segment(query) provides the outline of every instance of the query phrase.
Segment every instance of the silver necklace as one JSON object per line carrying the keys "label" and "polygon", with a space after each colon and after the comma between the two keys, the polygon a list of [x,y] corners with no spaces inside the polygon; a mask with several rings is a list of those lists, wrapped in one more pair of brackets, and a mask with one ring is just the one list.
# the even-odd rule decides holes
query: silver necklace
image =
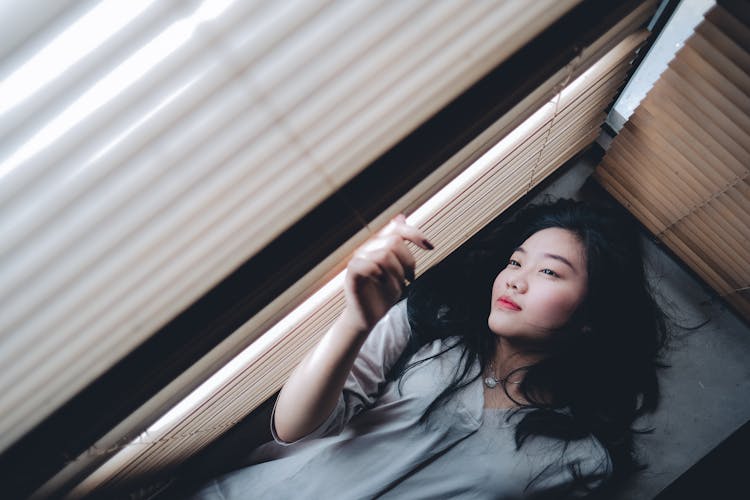
{"label": "silver necklace", "polygon": [[521,384],[522,381],[512,381],[508,380],[508,377],[504,378],[498,378],[494,377],[494,366],[492,362],[490,364],[490,369],[491,375],[489,375],[484,378],[484,382],[485,386],[491,389],[496,387],[499,385],[505,385],[506,383],[517,384],[515,385]]}

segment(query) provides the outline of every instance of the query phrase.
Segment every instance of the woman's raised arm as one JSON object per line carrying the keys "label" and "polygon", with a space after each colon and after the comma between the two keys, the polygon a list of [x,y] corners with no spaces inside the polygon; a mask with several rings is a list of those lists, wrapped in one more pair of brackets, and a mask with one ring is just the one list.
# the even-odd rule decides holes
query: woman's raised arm
{"label": "woman's raised arm", "polygon": [[424,249],[431,250],[432,246],[420,230],[407,224],[403,215],[399,215],[383,230],[357,250],[348,264],[344,287],[346,301],[344,310],[318,344],[301,362],[295,369],[279,394],[274,413],[274,425],[277,434],[283,441],[292,442],[305,436],[322,424],[335,408],[348,375],[361,348],[373,327],[398,300],[402,294],[405,279],[413,280],[415,261],[404,240],[411,241]]}

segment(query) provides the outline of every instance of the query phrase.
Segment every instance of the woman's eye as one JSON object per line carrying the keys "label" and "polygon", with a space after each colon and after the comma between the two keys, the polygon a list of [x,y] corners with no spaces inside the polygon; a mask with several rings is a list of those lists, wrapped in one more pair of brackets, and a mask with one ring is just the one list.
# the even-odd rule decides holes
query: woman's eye
{"label": "woman's eye", "polygon": [[557,277],[558,276],[555,272],[548,268],[546,268],[539,271],[541,272],[548,275]]}
{"label": "woman's eye", "polygon": [[511,259],[508,261],[508,265],[511,266],[515,266],[520,267],[520,263],[517,261],[513,259]]}

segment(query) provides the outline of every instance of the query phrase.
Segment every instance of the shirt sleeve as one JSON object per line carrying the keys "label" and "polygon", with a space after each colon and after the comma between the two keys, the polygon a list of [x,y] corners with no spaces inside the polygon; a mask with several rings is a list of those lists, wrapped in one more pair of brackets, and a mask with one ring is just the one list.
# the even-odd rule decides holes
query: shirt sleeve
{"label": "shirt sleeve", "polygon": [[274,419],[278,397],[271,414],[271,433],[275,442],[284,446],[325,436],[339,434],[348,421],[362,410],[373,406],[386,382],[386,375],[396,362],[407,345],[411,331],[407,316],[406,300],[402,300],[391,308],[387,314],[378,322],[368,336],[356,358],[334,409],[324,422],[308,434],[293,442],[283,441],[277,434],[274,425]]}

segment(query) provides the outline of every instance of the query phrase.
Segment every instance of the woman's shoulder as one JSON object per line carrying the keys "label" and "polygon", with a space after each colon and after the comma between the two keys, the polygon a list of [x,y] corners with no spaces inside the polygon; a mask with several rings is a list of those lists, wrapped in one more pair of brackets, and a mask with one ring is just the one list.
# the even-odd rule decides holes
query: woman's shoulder
{"label": "woman's shoulder", "polygon": [[586,436],[572,441],[565,445],[562,462],[568,470],[575,470],[580,477],[586,484],[587,488],[593,489],[597,487],[604,481],[611,476],[613,470],[613,466],[610,455],[605,446],[592,433]]}
{"label": "woman's shoulder", "polygon": [[392,306],[376,324],[367,339],[376,338],[380,336],[387,336],[397,338],[407,338],[411,335],[411,330],[408,318],[406,299],[403,299]]}
{"label": "woman's shoulder", "polygon": [[[609,453],[601,441],[594,434],[590,433],[584,436],[568,441],[563,441],[563,459],[566,464],[573,465],[581,468],[581,471],[585,476],[589,470],[596,473],[602,472],[607,474],[611,472],[612,466]],[[554,411],[567,417],[571,417],[572,413],[569,407],[555,409]]]}
{"label": "woman's shoulder", "polygon": [[[578,463],[587,468],[589,473],[598,473],[609,474],[612,470],[612,465],[610,456],[606,448],[599,439],[597,439],[594,435],[590,435],[573,442],[576,444],[577,449],[572,450],[569,462]],[[581,471],[586,474],[586,470]]]}
{"label": "woman's shoulder", "polygon": [[422,346],[422,349],[428,349],[432,351],[436,350],[440,351],[452,348],[458,346],[464,342],[464,338],[460,336],[456,335],[452,336],[438,338],[427,342]]}
{"label": "woman's shoulder", "polygon": [[436,339],[421,346],[411,358],[411,362],[432,358],[441,363],[446,363],[452,367],[457,361],[461,353],[460,345],[463,341],[462,337],[454,336],[451,337]]}
{"label": "woman's shoulder", "polygon": [[533,472],[532,490],[543,492],[565,492],[564,498],[575,498],[582,497],[601,486],[611,475],[613,470],[610,455],[600,441],[593,434],[569,441],[548,437],[538,437],[531,440],[518,451],[529,462],[529,470]]}
{"label": "woman's shoulder", "polygon": [[570,496],[574,498],[583,496],[599,487],[610,478],[613,472],[613,464],[609,453],[603,444],[593,434],[572,443],[566,451],[566,460],[569,470],[576,470],[579,478],[575,478],[577,484]]}
{"label": "woman's shoulder", "polygon": [[[546,459],[553,459],[563,469],[575,468],[584,476],[603,474],[608,475],[612,472],[611,458],[607,449],[601,441],[592,433],[588,433],[571,439],[535,434],[531,435],[528,440],[520,449],[525,450],[531,460]],[[564,407],[551,410],[556,414],[567,417],[566,422],[571,415],[570,408]],[[519,412],[522,418],[530,412],[535,412],[534,408],[528,407]],[[564,425],[561,421],[556,425]]]}

